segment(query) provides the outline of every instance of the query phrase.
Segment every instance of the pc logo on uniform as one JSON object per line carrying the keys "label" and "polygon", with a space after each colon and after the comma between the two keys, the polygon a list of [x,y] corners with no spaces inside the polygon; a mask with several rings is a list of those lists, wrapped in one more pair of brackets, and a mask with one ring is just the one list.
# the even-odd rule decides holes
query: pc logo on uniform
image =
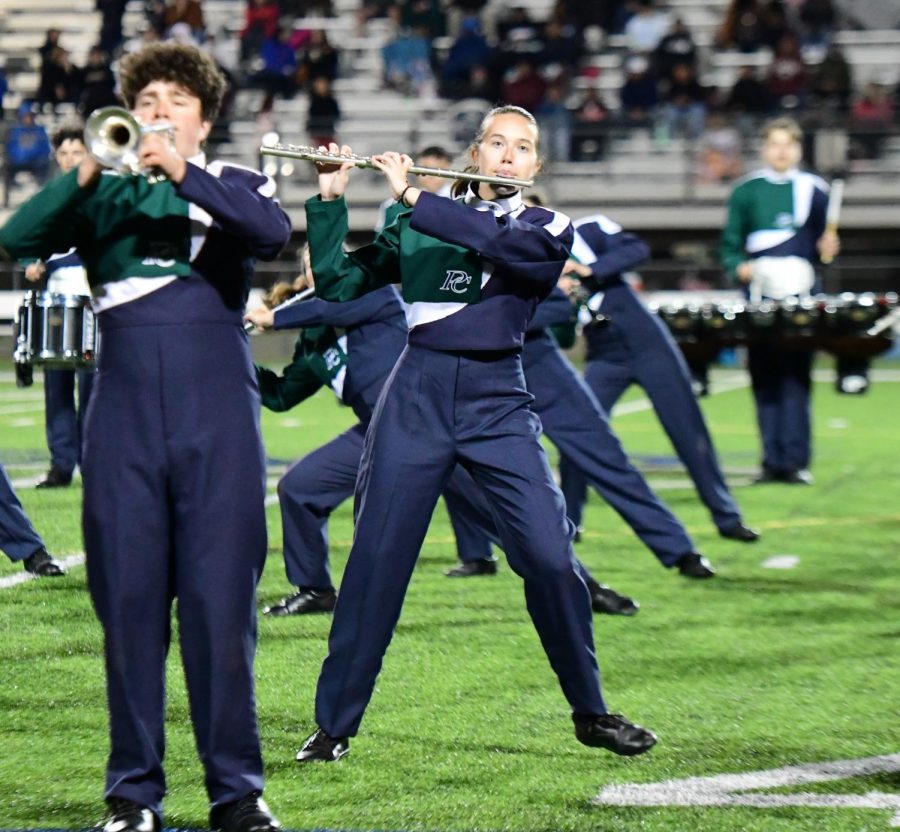
{"label": "pc logo on uniform", "polygon": [[441,287],[441,291],[450,291],[457,294],[464,294],[468,285],[472,282],[472,277],[463,271],[457,270],[447,270],[446,277],[444,282]]}

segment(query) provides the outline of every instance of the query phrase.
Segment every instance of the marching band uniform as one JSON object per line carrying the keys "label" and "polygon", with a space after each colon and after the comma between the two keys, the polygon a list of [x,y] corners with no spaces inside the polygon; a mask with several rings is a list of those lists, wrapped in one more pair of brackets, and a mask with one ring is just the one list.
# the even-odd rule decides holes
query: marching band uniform
{"label": "marching band uniform", "polygon": [[[825,231],[828,185],[819,177],[795,168],[781,174],[767,167],[750,174],[738,182],[729,198],[727,222],[721,238],[720,256],[726,270],[733,279],[738,266],[749,259],[752,265],[752,279],[746,291],[751,300],[774,299],[809,296],[816,282],[814,267],[819,261],[816,244]],[[748,348],[749,367],[763,450],[761,481],[812,482],[808,469],[811,458],[810,392],[813,352],[808,350],[783,350],[769,344],[751,344]]]}
{"label": "marching band uniform", "polygon": [[256,257],[272,260],[289,239],[290,221],[274,199],[274,182],[257,172],[206,160],[203,154],[190,158],[181,184],[104,171],[95,186],[79,188],[77,169],[51,182],[13,215],[0,232],[0,245],[15,256],[43,258],[76,245],[91,282],[103,347],[86,427],[83,517],[89,588],[105,637],[111,740],[106,789],[108,801],[124,800],[153,811],[158,828],[165,783],[163,770],[165,662],[169,644],[172,599],[177,596],[181,648],[196,739],[213,809],[232,805],[262,791],[263,775],[253,687],[253,658],[256,640],[255,590],[266,555],[264,456],[259,425],[259,396],[241,317]]}
{"label": "marching band uniform", "polygon": [[[341,247],[348,228],[344,197],[324,201],[317,197],[307,201],[307,226],[318,295],[333,300],[348,301],[400,276],[410,330],[408,344],[381,394],[367,437],[356,492],[354,541],[344,575],[315,700],[318,728],[297,755],[300,761],[337,759],[347,752],[348,738],[356,734],[399,615],[403,598],[438,498],[457,462],[464,466],[489,498],[509,564],[524,578],[527,606],[571,708],[579,740],[623,753],[642,753],[656,741],[649,732],[607,715],[593,645],[589,594],[574,567],[573,532],[539,440],[540,422],[530,410],[519,357],[526,325],[538,302],[555,284],[571,242],[571,226],[566,216],[541,208],[525,208],[519,194],[485,203],[472,190],[459,202],[421,191],[413,210],[402,214],[370,244],[348,254]],[[587,727],[610,724],[602,741]]]}
{"label": "marching band uniform", "polygon": [[[47,476],[37,487],[42,488],[64,486],[70,483],[76,465],[80,465],[84,422],[95,374],[94,370],[44,369],[46,437],[51,458],[51,467]],[[69,296],[90,296],[90,289],[84,269],[77,252],[73,249],[63,254],[52,255],[46,260],[47,292]],[[76,380],[78,391],[78,403],[76,408],[75,396]]]}
{"label": "marching band uniform", "polygon": [[[605,414],[593,394],[560,349],[548,327],[565,323],[571,315],[571,302],[558,287],[539,305],[526,333],[522,359],[527,389],[535,397],[531,409],[540,419],[544,432],[562,454],[623,518],[665,567],[680,566],[685,574],[694,577],[710,577],[712,573],[708,566],[691,571],[698,557],[694,543],[685,528],[652,491],[643,477],[628,459]],[[477,546],[468,534],[459,549],[460,560],[465,561],[484,556],[485,542]]]}
{"label": "marching band uniform", "polygon": [[[632,383],[638,383],[647,394],[664,429],[722,536],[749,541],[758,538],[757,534],[743,525],[740,511],[727,486],[705,421],[692,389],[689,370],[681,351],[662,322],[648,310],[621,274],[649,258],[649,247],[638,236],[626,232],[606,216],[597,214],[576,221],[572,256],[591,270],[591,276],[582,278],[584,286],[593,293],[587,307],[610,319],[602,323],[588,323],[583,330],[587,348],[584,378],[605,413],[611,413],[616,402]],[[565,456],[560,463],[562,485],[572,521],[580,525],[586,491],[583,473]]]}
{"label": "marching band uniform", "polygon": [[16,494],[5,470],[0,463],[0,549],[14,562],[21,562],[26,570],[40,577],[56,577],[65,574],[62,566],[48,554],[44,542],[28,518]]}

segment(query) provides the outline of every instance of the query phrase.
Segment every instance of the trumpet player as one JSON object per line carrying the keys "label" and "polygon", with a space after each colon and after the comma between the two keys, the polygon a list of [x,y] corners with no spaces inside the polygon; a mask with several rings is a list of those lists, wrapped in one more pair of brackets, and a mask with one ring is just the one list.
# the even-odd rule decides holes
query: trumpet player
{"label": "trumpet player", "polygon": [[263,776],[253,685],[256,620],[255,591],[266,553],[264,457],[259,429],[259,396],[241,318],[255,258],[273,259],[288,240],[291,223],[274,198],[274,182],[258,172],[207,161],[202,148],[222,99],[225,82],[212,60],[194,46],[166,43],[149,46],[121,61],[120,84],[124,99],[140,126],[168,128],[160,131],[138,130],[139,144],[133,150],[140,168],[166,178],[155,183],[128,170],[103,169],[115,158],[94,148],[76,169],[45,186],[0,228],[0,246],[15,257],[44,257],[74,245],[87,270],[104,346],[86,427],[83,471],[84,493],[83,526],[90,594],[104,631],[111,746],[106,775],[107,832],[157,832],[162,826],[165,678],[173,598],[177,598],[181,650],[197,746],[204,767],[212,829],[228,832],[272,832],[280,827],[262,800]]}

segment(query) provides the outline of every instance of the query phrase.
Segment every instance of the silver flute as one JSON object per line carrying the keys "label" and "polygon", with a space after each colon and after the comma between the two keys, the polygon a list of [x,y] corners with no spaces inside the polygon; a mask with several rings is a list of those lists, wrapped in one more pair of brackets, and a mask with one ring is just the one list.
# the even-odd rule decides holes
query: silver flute
{"label": "silver flute", "polygon": [[[375,169],[372,158],[365,156],[336,154],[320,151],[313,147],[279,144],[262,145],[259,150],[260,154],[328,164],[340,164],[351,162],[358,168],[367,169]],[[494,176],[472,172],[450,170],[441,168],[425,167],[413,165],[408,171],[412,174],[486,183],[497,185],[525,188],[533,186],[533,180],[522,180],[510,177]]]}

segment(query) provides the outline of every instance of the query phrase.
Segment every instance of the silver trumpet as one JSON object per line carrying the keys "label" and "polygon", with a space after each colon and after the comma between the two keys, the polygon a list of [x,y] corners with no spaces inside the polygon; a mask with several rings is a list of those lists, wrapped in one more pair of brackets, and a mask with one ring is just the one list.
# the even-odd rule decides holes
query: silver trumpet
{"label": "silver trumpet", "polygon": [[[342,164],[351,161],[357,168],[368,169],[376,168],[370,157],[351,154],[347,155],[324,152],[310,146],[302,146],[279,144],[262,145],[259,150],[260,154],[328,164]],[[478,182],[522,188],[527,188],[533,186],[533,180],[520,180],[515,178],[489,175],[472,172],[458,171],[412,165],[408,171],[412,174]]]}
{"label": "silver trumpet", "polygon": [[149,133],[168,132],[174,137],[174,126],[168,123],[141,124],[131,112],[121,107],[111,106],[94,110],[87,119],[84,131],[84,143],[89,154],[100,164],[123,173],[146,176],[151,185],[166,179],[165,175],[160,172],[143,169],[139,162],[138,149],[142,136]]}

